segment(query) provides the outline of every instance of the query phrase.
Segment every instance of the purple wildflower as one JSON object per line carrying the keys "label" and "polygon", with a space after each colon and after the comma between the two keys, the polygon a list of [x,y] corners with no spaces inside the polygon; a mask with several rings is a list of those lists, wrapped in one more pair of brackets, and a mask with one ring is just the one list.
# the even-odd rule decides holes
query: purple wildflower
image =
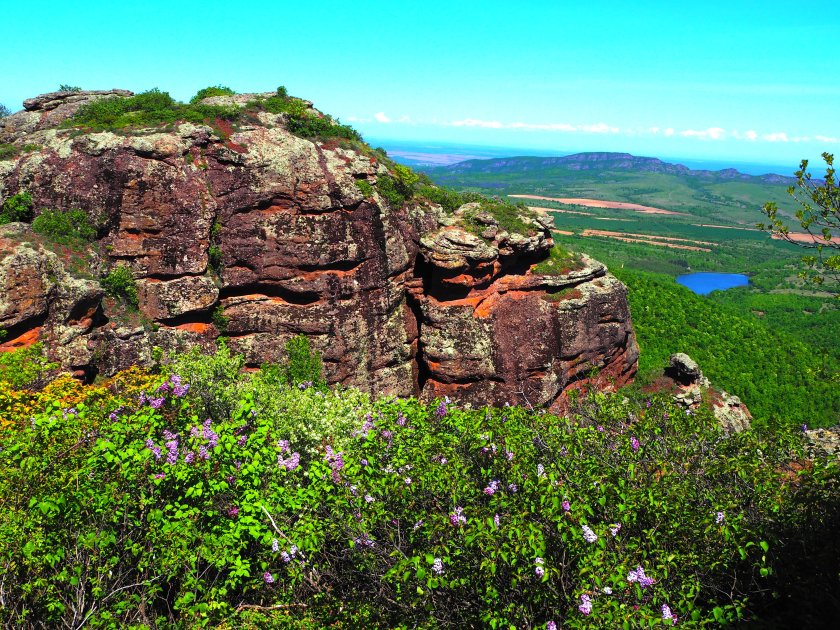
{"label": "purple wildflower", "polygon": [[282,440],[278,440],[278,447],[280,448],[281,452],[282,453],[289,452],[290,450],[290,444],[288,440],[286,440],[280,439]]}
{"label": "purple wildflower", "polygon": [[364,497],[365,502],[367,503],[371,503],[375,501],[374,497],[368,494],[367,493]]}
{"label": "purple wildflower", "polygon": [[235,507],[230,507],[227,512],[229,517],[234,518],[238,515],[239,511],[238,507],[233,506]]}
{"label": "purple wildflower", "polygon": [[164,393],[164,394],[168,392],[169,388],[169,384],[167,382],[163,382],[157,389],[158,392]]}
{"label": "purple wildflower", "polygon": [[145,443],[146,448],[150,450],[153,450],[155,446],[153,441],[152,438],[147,438],[146,442]]}
{"label": "purple wildflower", "polygon": [[178,384],[173,387],[172,393],[175,398],[180,398],[186,395],[190,388],[189,384],[182,385]]}
{"label": "purple wildflower", "polygon": [[604,432],[605,429],[604,428],[602,425],[598,425],[597,427],[597,431],[600,432]]}
{"label": "purple wildflower", "polygon": [[195,456],[194,452],[191,451],[186,454],[184,459],[187,464],[192,464],[194,460]]}
{"label": "purple wildflower", "polygon": [[589,596],[585,594],[580,596],[581,603],[578,607],[581,613],[585,615],[589,615],[592,611],[592,605],[591,600]]}
{"label": "purple wildflower", "polygon": [[725,520],[725,516],[723,511],[718,511],[716,514],[716,524],[721,524]]}
{"label": "purple wildflower", "polygon": [[801,430],[803,433],[807,431],[808,429],[807,424],[803,423],[801,426]]}
{"label": "purple wildflower", "polygon": [[402,412],[399,412],[396,421],[397,425],[402,427],[406,425],[406,419]]}
{"label": "purple wildflower", "polygon": [[562,507],[563,511],[568,512],[569,512],[571,508],[570,503],[567,499],[562,502]]}
{"label": "purple wildflower", "polygon": [[237,443],[239,447],[244,447],[247,442],[248,438],[248,436],[247,435],[243,435],[238,438]]}
{"label": "purple wildflower", "polygon": [[639,450],[640,446],[640,443],[638,439],[634,436],[632,436],[630,440],[631,443],[631,447],[634,452]]}
{"label": "purple wildflower", "polygon": [[198,455],[200,459],[204,460],[208,460],[209,458],[209,453],[206,446],[202,444],[199,448],[199,452]]}
{"label": "purple wildflower", "polygon": [[492,496],[497,491],[500,483],[498,480],[492,480],[488,485],[483,491],[485,495]]}
{"label": "purple wildflower", "polygon": [[364,458],[360,460],[361,465],[365,467],[369,465],[368,460]]}
{"label": "purple wildflower", "polygon": [[266,571],[263,576],[264,582],[267,584],[271,584],[275,582],[274,578],[270,572]]}
{"label": "purple wildflower", "polygon": [[512,493],[517,493],[518,489],[517,485],[515,483],[512,483],[508,484],[508,491]]}
{"label": "purple wildflower", "polygon": [[160,480],[164,479],[166,475],[166,474],[162,472],[154,475],[154,478]]}
{"label": "purple wildflower", "polygon": [[610,530],[611,534],[613,537],[617,536],[617,535],[621,529],[622,525],[619,523],[617,523],[610,526]]}
{"label": "purple wildflower", "polygon": [[413,527],[413,531],[415,531],[421,527],[422,527],[424,523],[423,519],[420,519],[415,523]]}
{"label": "purple wildflower", "polygon": [[278,466],[283,467],[290,472],[295,470],[299,466],[300,462],[300,454],[296,452],[289,457],[284,459],[282,454],[278,454],[277,458],[278,462]]}
{"label": "purple wildflower", "polygon": [[514,458],[514,452],[510,451],[506,449],[505,451],[505,455],[508,461],[512,461]]}
{"label": "purple wildflower", "polygon": [[635,582],[639,584],[643,588],[648,588],[654,584],[654,580],[646,575],[643,568],[640,565],[635,570],[631,570],[628,574],[627,581],[632,583]]}
{"label": "purple wildflower", "polygon": [[545,630],[557,630],[557,626],[555,622],[551,620],[546,623],[546,625]]}
{"label": "purple wildflower", "polygon": [[436,409],[435,414],[438,418],[442,419],[446,415],[447,411],[447,406],[445,401],[441,401]]}
{"label": "purple wildflower", "polygon": [[594,543],[598,537],[590,527],[586,525],[582,525],[583,536],[587,543]]}
{"label": "purple wildflower", "polygon": [[542,478],[545,474],[545,470],[544,465],[540,463],[540,464],[537,465],[537,476]]}
{"label": "purple wildflower", "polygon": [[365,532],[361,536],[354,538],[354,542],[357,547],[364,547],[371,548],[375,546],[375,541],[369,537]]}
{"label": "purple wildflower", "polygon": [[289,563],[291,560],[291,558],[288,552],[284,551],[281,554],[281,558],[285,563]]}
{"label": "purple wildflower", "polygon": [[667,621],[667,619],[671,621],[672,625],[676,624],[677,620],[676,616],[674,616],[670,608],[667,604],[663,604],[661,608],[662,614],[662,619]]}
{"label": "purple wildflower", "polygon": [[607,586],[604,586],[602,590],[604,594],[611,595],[613,591],[611,587]]}
{"label": "purple wildflower", "polygon": [[432,567],[432,571],[437,575],[442,575],[444,571],[442,562],[441,558],[434,558],[433,566]]}
{"label": "purple wildflower", "polygon": [[190,436],[194,438],[198,438],[200,433],[199,430],[198,426],[191,426],[190,429]]}
{"label": "purple wildflower", "polygon": [[165,401],[165,400],[164,396],[159,398],[150,398],[149,401],[149,405],[154,409],[158,409],[163,405]]}
{"label": "purple wildflower", "polygon": [[412,479],[410,477],[406,477],[405,480],[404,479],[406,485],[410,485],[412,483]]}
{"label": "purple wildflower", "polygon": [[463,507],[457,506],[454,511],[454,512],[449,515],[449,518],[452,525],[456,527],[461,527],[465,525],[467,521],[466,517],[463,514]]}
{"label": "purple wildflower", "polygon": [[279,551],[279,542],[275,537],[272,541],[272,551],[276,553]]}
{"label": "purple wildflower", "polygon": [[500,528],[500,517],[498,513],[496,513],[493,520],[496,527],[496,528]]}

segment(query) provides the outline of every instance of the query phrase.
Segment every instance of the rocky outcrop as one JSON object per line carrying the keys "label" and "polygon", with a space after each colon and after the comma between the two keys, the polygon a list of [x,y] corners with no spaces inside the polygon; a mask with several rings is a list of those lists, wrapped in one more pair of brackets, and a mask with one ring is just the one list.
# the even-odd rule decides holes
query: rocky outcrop
{"label": "rocky outcrop", "polygon": [[669,365],[665,370],[665,377],[671,379],[676,388],[675,400],[689,410],[693,410],[700,406],[704,400],[711,406],[718,423],[727,433],[739,432],[750,429],[752,418],[751,413],[738,397],[719,390],[713,389],[709,380],[703,374],[698,364],[687,355],[683,353],[678,353],[671,356]]}
{"label": "rocky outcrop", "polygon": [[[82,208],[99,228],[96,242],[82,253],[55,247],[21,223],[5,227],[0,235],[0,326],[8,331],[5,348],[48,339],[55,359],[85,377],[151,361],[153,346],[171,350],[195,343],[211,347],[222,334],[250,366],[282,359],[286,340],[305,333],[322,355],[328,381],[397,395],[450,396],[477,404],[523,403],[550,404],[561,401],[563,392],[588,383],[621,385],[633,376],[638,354],[623,286],[598,263],[583,256],[566,268],[542,269],[553,243],[545,220],[524,216],[528,229],[511,230],[471,203],[450,215],[432,203],[417,199],[395,208],[377,192],[377,181],[390,173],[376,154],[362,146],[304,139],[287,131],[285,115],[253,110],[235,127],[222,120],[116,134],[56,128],[85,99],[121,96],[116,91],[49,94],[27,101],[27,111],[12,115],[0,129],[0,141],[40,147],[0,163],[0,200],[23,190],[32,193],[35,208]],[[104,294],[97,280],[118,264],[129,265],[138,287],[139,312],[135,314]],[[261,94],[207,99],[244,108]]]}

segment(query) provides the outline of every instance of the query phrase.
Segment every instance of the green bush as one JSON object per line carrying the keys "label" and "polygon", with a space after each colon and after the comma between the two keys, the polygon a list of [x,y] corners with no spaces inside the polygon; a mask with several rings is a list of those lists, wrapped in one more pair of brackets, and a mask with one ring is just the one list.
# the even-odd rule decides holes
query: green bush
{"label": "green bush", "polygon": [[312,350],[308,337],[301,335],[297,335],[287,342],[285,346],[287,358],[287,366],[285,370],[287,381],[291,386],[324,388],[326,384],[322,371],[322,364],[319,354]]}
{"label": "green bush", "polygon": [[0,224],[15,222],[28,222],[32,220],[33,202],[31,194],[27,192],[20,192],[6,199],[0,208]]}
{"label": "green bush", "polygon": [[218,85],[212,86],[201,89],[190,99],[190,103],[193,104],[197,103],[203,99],[216,96],[227,96],[236,94],[236,92],[230,88],[225,86]]}
{"label": "green bush", "polygon": [[119,264],[101,279],[101,283],[107,295],[121,301],[131,309],[137,309],[138,305],[138,294],[136,282],[129,266],[123,264]]}
{"label": "green bush", "polygon": [[97,230],[90,222],[87,213],[80,209],[73,209],[65,211],[59,210],[50,210],[44,209],[32,223],[32,230],[41,234],[55,242],[66,243],[80,240],[91,241],[96,237]]}
{"label": "green bush", "polygon": [[[725,438],[707,410],[692,416],[666,398],[591,395],[566,418],[557,418],[516,408],[464,410],[443,402],[427,407],[413,400],[380,400],[371,407],[354,395],[278,385],[262,375],[240,375],[228,356],[220,370],[229,390],[229,407],[210,417],[199,390],[218,379],[197,375],[212,368],[193,360],[195,382],[176,372],[136,402],[114,410],[46,401],[28,421],[0,434],[0,561],[6,578],[0,620],[5,626],[71,625],[75,613],[93,627],[143,625],[170,626],[240,625],[300,627],[545,627],[550,620],[565,628],[641,628],[668,625],[663,606],[685,627],[712,627],[756,616],[751,606],[761,589],[771,588],[781,550],[799,543],[785,527],[815,513],[804,507],[837,503],[837,466],[818,460],[789,483],[788,463],[802,457],[798,436],[745,433]],[[822,529],[818,541],[829,541],[833,533]],[[811,542],[801,553],[822,553]],[[837,606],[820,603],[828,618]],[[292,438],[291,426],[298,426],[304,435]]]}
{"label": "green bush", "polygon": [[218,118],[226,120],[237,120],[240,115],[238,108],[224,106],[204,105],[199,103],[189,104],[178,103],[170,95],[156,88],[130,97],[113,97],[97,99],[80,107],[74,116],[63,124],[69,127],[83,127],[95,130],[114,130],[126,128],[134,128],[151,127],[183,121],[192,122],[197,124],[210,122]]}
{"label": "green bush", "polygon": [[372,185],[368,181],[364,179],[355,179],[355,184],[361,192],[365,198],[369,198],[373,195],[374,189]]}
{"label": "green bush", "polygon": [[[30,388],[38,384],[40,380],[45,373],[58,367],[58,364],[49,362],[45,356],[43,344],[39,342],[27,347],[0,353],[0,381],[4,381],[16,389],[23,389]],[[2,331],[1,340],[5,335],[6,331]]]}
{"label": "green bush", "polygon": [[9,109],[8,107],[1,103],[0,104],[0,118],[3,118],[8,116],[12,113]]}
{"label": "green bush", "polygon": [[82,92],[82,87],[66,84],[61,84],[58,89],[59,92],[72,93]]}

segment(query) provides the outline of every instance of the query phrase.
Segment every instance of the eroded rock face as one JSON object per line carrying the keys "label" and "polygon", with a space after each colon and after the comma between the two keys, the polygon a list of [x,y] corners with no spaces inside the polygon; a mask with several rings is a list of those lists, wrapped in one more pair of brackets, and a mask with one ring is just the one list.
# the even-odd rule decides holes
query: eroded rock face
{"label": "eroded rock face", "polygon": [[[547,223],[537,219],[525,234],[507,232],[492,219],[467,206],[449,217],[433,204],[416,202],[394,209],[375,192],[367,198],[355,183],[362,179],[372,186],[388,171],[376,158],[333,142],[313,142],[286,131],[284,114],[254,113],[242,126],[178,124],[172,131],[144,130],[131,134],[85,133],[58,128],[46,112],[58,112],[56,121],[85,99],[119,96],[112,93],[50,94],[27,101],[27,111],[11,116],[0,130],[0,141],[41,147],[0,164],[0,200],[24,189],[32,194],[36,208],[82,208],[100,228],[96,243],[83,257],[87,269],[73,268],[73,256],[52,251],[23,225],[7,226],[0,235],[0,326],[10,331],[7,347],[48,339],[57,360],[87,377],[150,361],[154,345],[173,350],[197,343],[210,348],[222,333],[251,366],[283,359],[285,341],[305,333],[322,355],[328,381],[396,395],[450,396],[476,404],[552,404],[569,388],[592,382],[621,385],[633,376],[638,355],[623,286],[598,263],[584,257],[578,266],[543,276],[534,270],[553,245]],[[137,281],[140,313],[131,314],[107,297],[96,279],[117,264],[128,264]],[[225,104],[243,106],[257,95],[245,95],[225,98]]]}

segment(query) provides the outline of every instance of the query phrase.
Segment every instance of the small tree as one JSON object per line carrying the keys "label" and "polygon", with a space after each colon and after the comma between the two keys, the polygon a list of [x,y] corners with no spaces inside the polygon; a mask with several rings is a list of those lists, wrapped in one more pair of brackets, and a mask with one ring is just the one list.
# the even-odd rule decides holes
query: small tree
{"label": "small tree", "polygon": [[3,118],[8,116],[12,113],[11,112],[8,108],[8,107],[1,103],[0,104],[0,118]]}
{"label": "small tree", "polygon": [[[805,239],[797,238],[778,215],[779,209],[775,202],[765,203],[761,211],[769,218],[769,223],[759,223],[756,227],[782,239],[815,252],[801,258],[806,267],[799,275],[807,280],[832,292],[840,299],[840,254],[834,252],[840,251],[840,188],[837,184],[832,153],[821,154],[827,165],[824,180],[813,180],[811,173],[807,172],[808,160],[802,160],[799,170],[794,173],[797,179],[796,185],[788,188],[787,192],[801,206],[794,214],[801,228],[809,237]],[[827,279],[831,286],[826,288]]]}

